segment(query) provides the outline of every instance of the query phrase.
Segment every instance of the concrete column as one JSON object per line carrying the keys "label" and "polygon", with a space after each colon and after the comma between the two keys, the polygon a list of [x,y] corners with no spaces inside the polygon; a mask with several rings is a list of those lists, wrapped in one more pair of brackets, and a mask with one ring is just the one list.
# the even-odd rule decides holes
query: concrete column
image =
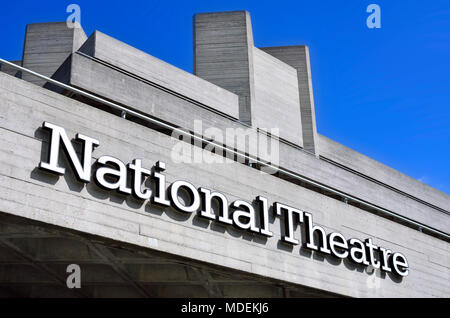
{"label": "concrete column", "polygon": [[259,48],[260,49],[293,67],[297,70],[298,84],[301,112],[301,118],[303,141],[303,148],[314,153],[318,156],[318,141],[315,116],[315,110],[312,86],[309,50],[307,46],[302,45],[300,46],[274,47]]}
{"label": "concrete column", "polygon": [[[23,67],[28,68],[41,74],[51,77],[54,73],[70,54],[76,51],[84,42],[88,38],[79,24],[75,24],[75,28],[68,28],[66,22],[54,22],[52,23],[43,23],[27,24],[26,31],[22,63]],[[28,74],[23,74],[23,79],[41,86],[45,85],[45,81]]]}
{"label": "concrete column", "polygon": [[250,16],[247,11],[233,11],[231,12],[203,13],[194,15],[194,74],[204,79],[236,94],[239,96],[239,119],[244,122],[250,124],[251,122],[251,104],[254,99],[253,78],[253,37]]}

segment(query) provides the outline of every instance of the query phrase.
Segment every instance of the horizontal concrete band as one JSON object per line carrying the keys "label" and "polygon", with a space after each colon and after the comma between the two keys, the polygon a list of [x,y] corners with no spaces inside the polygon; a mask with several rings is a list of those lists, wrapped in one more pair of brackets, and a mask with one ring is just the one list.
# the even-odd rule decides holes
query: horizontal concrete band
{"label": "horizontal concrete band", "polygon": [[[417,221],[404,215],[395,213],[368,202],[342,192],[306,178],[279,167],[272,167],[280,172],[289,176],[311,184],[337,194],[354,201],[375,209],[381,213],[389,215],[401,220],[401,221],[412,224],[414,227],[426,229],[435,234],[448,240],[450,237],[445,231],[449,229],[449,218],[444,215],[440,221],[436,222],[430,221],[430,214],[427,214]],[[59,82],[18,66],[17,67],[23,71],[28,72],[44,79],[62,88],[67,89],[115,108],[133,115],[137,117],[169,129],[178,131],[183,134],[186,134],[186,132],[175,127],[139,113],[88,93],[65,84]],[[224,147],[216,143],[212,143],[215,147],[220,147],[225,150],[238,154],[240,156],[246,156]],[[250,158],[262,165],[267,165],[267,163],[261,161],[256,158]],[[200,139],[204,142],[211,143],[211,142],[202,138],[193,135],[192,138],[196,139]],[[283,162],[280,159],[280,166],[283,166]],[[428,226],[432,223],[433,227]],[[284,150],[280,149],[280,153]]]}
{"label": "horizontal concrete band", "polygon": [[248,236],[232,228],[222,228],[202,221],[194,214],[181,214],[169,209],[162,211],[154,206],[126,199],[113,192],[102,191],[92,183],[85,185],[78,183],[68,167],[66,176],[58,177],[42,173],[36,168],[46,146],[46,138],[39,130],[43,121],[50,121],[65,127],[69,136],[81,133],[98,139],[101,145],[95,150],[93,160],[105,154],[115,156],[125,162],[138,158],[144,158],[143,166],[150,167],[157,159],[170,163],[170,152],[177,141],[166,135],[74,100],[4,74],[0,74],[1,117],[0,122],[0,211],[104,237],[243,271],[349,296],[364,297],[449,297],[449,244],[443,241],[299,186],[235,162],[228,164],[168,164],[167,171],[168,183],[182,179],[191,181],[195,186],[208,186],[223,193],[231,200],[241,198],[250,201],[257,195],[264,195],[272,202],[279,201],[312,213],[315,223],[324,227],[327,232],[339,231],[346,237],[373,237],[375,243],[403,253],[408,259],[411,271],[409,276],[401,281],[369,275],[354,268],[345,262],[337,262],[314,253],[310,256],[297,247],[291,250],[278,241],[281,227],[280,218],[273,218],[270,224],[275,236],[264,241],[255,236]]}

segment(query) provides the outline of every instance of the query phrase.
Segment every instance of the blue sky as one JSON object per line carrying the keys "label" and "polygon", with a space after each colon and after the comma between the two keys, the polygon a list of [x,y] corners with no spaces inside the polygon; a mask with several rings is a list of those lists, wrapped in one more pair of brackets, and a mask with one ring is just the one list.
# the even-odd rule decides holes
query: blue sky
{"label": "blue sky", "polygon": [[[25,27],[27,23],[37,22],[66,21],[66,6],[74,2],[81,6],[81,23],[88,36],[96,29],[192,73],[192,17],[194,13],[215,11],[248,10],[251,14],[256,47],[305,44],[310,47],[311,63],[318,130],[322,134],[442,191],[450,194],[450,0],[383,1],[379,0],[264,1],[108,1],[16,1],[2,2],[0,14],[1,27],[0,57],[12,60],[21,59]],[[366,25],[366,7],[373,2],[381,7],[381,29],[368,29]]]}

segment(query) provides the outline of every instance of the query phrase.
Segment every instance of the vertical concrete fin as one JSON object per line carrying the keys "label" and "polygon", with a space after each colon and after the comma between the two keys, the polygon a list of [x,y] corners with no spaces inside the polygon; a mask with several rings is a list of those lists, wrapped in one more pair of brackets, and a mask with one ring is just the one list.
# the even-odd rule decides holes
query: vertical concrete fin
{"label": "vertical concrete fin", "polygon": [[[87,37],[80,24],[76,23],[74,28],[69,28],[65,22],[55,22],[51,23],[43,23],[27,24],[26,31],[22,62],[23,66],[46,76],[51,77],[54,73],[69,56],[72,53],[78,50],[81,45],[86,41]],[[41,86],[45,85],[45,81],[28,74],[23,74],[23,79]]]}
{"label": "vertical concrete fin", "polygon": [[253,64],[252,59],[253,37],[250,16],[247,11],[233,11],[229,12],[202,13],[194,15],[194,74],[206,80],[232,92],[239,96],[239,119],[243,122],[251,124],[251,103],[254,98],[253,81]]}
{"label": "vertical concrete fin", "polygon": [[272,47],[260,48],[260,49],[293,67],[297,70],[298,85],[300,101],[303,142],[303,148],[313,153],[317,156],[319,155],[317,129],[316,128],[315,110],[312,86],[309,50],[308,46],[300,46]]}

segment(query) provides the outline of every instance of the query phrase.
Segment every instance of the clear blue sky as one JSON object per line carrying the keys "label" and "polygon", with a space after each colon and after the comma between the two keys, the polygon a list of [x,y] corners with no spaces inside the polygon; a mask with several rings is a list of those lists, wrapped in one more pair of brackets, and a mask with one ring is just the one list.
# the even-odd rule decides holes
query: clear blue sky
{"label": "clear blue sky", "polygon": [[[66,21],[66,7],[73,2],[81,6],[81,23],[88,36],[96,29],[192,73],[192,17],[194,13],[215,11],[248,10],[251,15],[256,46],[271,46],[305,44],[310,47],[311,62],[318,130],[322,134],[442,191],[450,194],[450,1],[437,0],[391,1],[372,0],[270,1],[150,1],[3,1],[0,13],[1,28],[0,57],[12,60],[21,59],[25,24],[35,22]],[[381,29],[368,29],[366,25],[366,6],[376,2],[381,8]]]}

